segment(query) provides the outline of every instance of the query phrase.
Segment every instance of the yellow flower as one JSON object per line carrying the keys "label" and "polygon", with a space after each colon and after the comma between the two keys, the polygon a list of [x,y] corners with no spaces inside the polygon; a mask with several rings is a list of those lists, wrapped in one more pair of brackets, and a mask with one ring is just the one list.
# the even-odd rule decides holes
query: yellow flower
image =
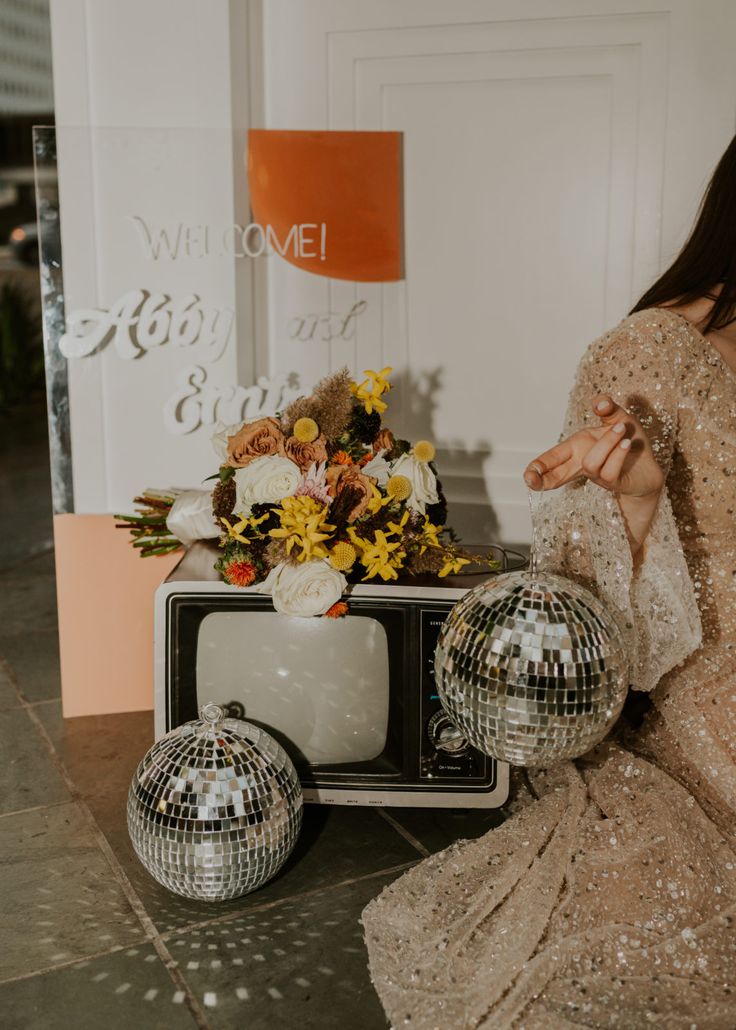
{"label": "yellow flower", "polygon": [[221,516],[221,521],[227,528],[227,536],[233,539],[245,543],[249,542],[246,537],[242,535],[243,530],[248,526],[248,518],[241,518],[236,524],[231,524],[229,520]]}
{"label": "yellow flower", "polygon": [[[396,570],[402,567],[406,554],[403,548],[403,530],[409,518],[409,512],[405,511],[398,523],[392,521],[387,524],[387,532],[376,530],[373,541],[360,536],[354,527],[349,526],[347,530],[349,537],[360,556],[360,561],[367,571],[364,579],[371,579],[378,575],[385,581],[398,578]],[[390,536],[398,536],[397,540],[390,540]]]}
{"label": "yellow flower", "polygon": [[299,562],[329,557],[329,552],[323,542],[328,539],[336,527],[327,523],[324,518],[328,509],[309,496],[285,497],[281,509],[274,509],[279,516],[281,524],[280,528],[271,530],[269,534],[272,538],[285,540],[287,554],[291,555],[293,548],[301,548],[295,556]]}
{"label": "yellow flower", "polygon": [[436,450],[434,446],[431,442],[425,440],[421,440],[414,445],[412,452],[417,460],[421,462],[427,463],[432,461],[436,454]]}
{"label": "yellow flower", "polygon": [[409,479],[405,476],[399,474],[390,477],[386,485],[387,494],[393,499],[400,502],[405,500],[411,495],[412,489],[412,485]]}
{"label": "yellow flower", "polygon": [[409,518],[409,511],[405,510],[402,517],[398,523],[392,521],[387,523],[387,527],[391,534],[401,536]]}
{"label": "yellow flower", "polygon": [[423,533],[419,554],[424,554],[428,547],[437,548],[443,547],[439,539],[439,535],[442,531],[443,527],[432,524],[429,519],[426,515],[422,529]]}
{"label": "yellow flower", "polygon": [[268,512],[263,515],[259,517],[252,516],[248,519],[248,523],[251,528],[255,528],[269,518],[271,513]]}
{"label": "yellow flower", "polygon": [[319,428],[316,421],[308,417],[302,417],[297,420],[293,427],[293,434],[299,442],[306,443],[310,443],[315,441],[319,434]]}
{"label": "yellow flower", "polygon": [[227,519],[221,516],[221,520],[227,528],[228,537],[243,543],[249,543],[249,538],[243,535],[243,531],[247,529],[256,529],[258,525],[269,518],[271,514],[267,513],[260,517],[242,517],[234,525]]}
{"label": "yellow flower", "polygon": [[446,557],[445,563],[438,573],[439,578],[447,576],[449,574],[457,574],[466,565],[470,564],[470,560],[456,556],[450,555]]}
{"label": "yellow flower", "polygon": [[364,404],[365,411],[369,414],[375,411],[381,414],[386,410],[387,404],[379,398],[391,389],[391,385],[385,377],[393,370],[389,365],[379,372],[371,370],[364,370],[364,374],[369,377],[360,384],[350,383],[350,389],[354,396]]}
{"label": "yellow flower", "polygon": [[374,542],[362,541],[362,546],[361,562],[367,570],[366,580],[371,579],[378,575],[385,581],[398,578],[397,569],[401,567],[406,554],[401,548],[402,540],[389,541],[385,533],[379,530],[375,534]]}
{"label": "yellow flower", "polygon": [[351,569],[356,559],[357,555],[355,547],[351,544],[345,541],[338,541],[333,547],[330,553],[329,561],[332,566],[339,571],[345,572]]}
{"label": "yellow flower", "polygon": [[367,505],[367,510],[372,514],[376,514],[384,506],[391,503],[393,499],[391,496],[384,497],[376,486],[371,482],[372,496]]}
{"label": "yellow flower", "polygon": [[362,554],[363,551],[369,544],[368,540],[360,536],[357,532],[354,526],[347,526],[347,533],[358,554]]}

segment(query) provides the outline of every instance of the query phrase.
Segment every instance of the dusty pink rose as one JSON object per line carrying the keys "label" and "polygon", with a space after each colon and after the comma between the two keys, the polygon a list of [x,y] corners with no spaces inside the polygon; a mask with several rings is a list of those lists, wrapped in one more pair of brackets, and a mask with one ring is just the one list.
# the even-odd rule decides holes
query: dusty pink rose
{"label": "dusty pink rose", "polygon": [[298,466],[302,471],[306,471],[312,464],[318,465],[322,462],[326,462],[328,457],[325,437],[321,435],[311,442],[302,442],[292,435],[285,440],[285,455]]}
{"label": "dusty pink rose", "polygon": [[253,459],[274,455],[285,455],[284,436],[278,421],[274,418],[268,417],[244,424],[238,432],[228,438],[227,448],[228,458],[227,464],[232,467],[241,468],[247,466]]}

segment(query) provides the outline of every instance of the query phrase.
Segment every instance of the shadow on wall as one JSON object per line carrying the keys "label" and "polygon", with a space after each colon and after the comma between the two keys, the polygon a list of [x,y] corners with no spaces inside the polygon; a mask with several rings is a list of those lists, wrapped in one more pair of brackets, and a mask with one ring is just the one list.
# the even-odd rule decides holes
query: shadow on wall
{"label": "shadow on wall", "polygon": [[[438,448],[435,462],[439,479],[448,501],[448,522],[466,545],[499,543],[499,521],[488,492],[483,466],[493,454],[490,442],[483,440],[472,450],[461,444]],[[421,439],[436,441],[435,412],[438,405],[437,398],[442,387],[442,367],[415,375],[406,371],[391,377],[394,388],[388,400],[398,399],[397,403],[387,413],[387,424],[396,434],[414,442]]]}

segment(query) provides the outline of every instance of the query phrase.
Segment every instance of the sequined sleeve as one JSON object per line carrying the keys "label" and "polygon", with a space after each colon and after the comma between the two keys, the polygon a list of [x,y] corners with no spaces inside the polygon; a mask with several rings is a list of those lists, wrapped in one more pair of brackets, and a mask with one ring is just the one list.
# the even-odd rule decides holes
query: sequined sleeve
{"label": "sequined sleeve", "polygon": [[[558,572],[585,585],[605,602],[619,622],[631,656],[631,684],[634,689],[650,691],[664,674],[685,659],[701,643],[701,625],[695,593],[682,550],[668,490],[664,491],[635,569],[619,504],[614,495],[590,482],[581,480],[544,495],[537,506],[537,551],[539,568]],[[600,424],[591,409],[592,398],[599,393],[607,393],[639,419],[650,439],[657,460],[669,477],[678,431],[678,401],[677,370],[667,346],[667,333],[633,316],[591,345],[581,360],[571,394],[561,439],[588,424]]]}

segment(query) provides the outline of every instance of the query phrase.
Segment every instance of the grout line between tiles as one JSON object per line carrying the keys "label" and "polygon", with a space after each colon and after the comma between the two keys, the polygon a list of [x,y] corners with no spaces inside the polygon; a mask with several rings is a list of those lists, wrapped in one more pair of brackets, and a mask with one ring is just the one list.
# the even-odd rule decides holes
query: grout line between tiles
{"label": "grout line between tiles", "polygon": [[211,1030],[211,1026],[199,1001],[186,980],[133,887],[79,790],[70,776],[46,729],[31,705],[26,702],[18,685],[14,672],[7,661],[0,656],[0,665],[4,670],[22,704],[40,735],[70,794],[82,813],[96,842],[106,859],[113,874],[140,923],[146,936],[156,951],[176,987],[183,992],[187,1006],[199,1030]]}
{"label": "grout line between tiles", "polygon": [[27,808],[8,812],[0,813],[0,820],[13,816],[17,816],[58,807],[67,804],[73,803],[73,798],[70,797],[59,801],[41,805],[31,806]]}
{"label": "grout line between tiles", "polygon": [[[8,706],[4,706],[0,708],[0,715],[10,712],[31,707],[35,708],[60,702],[60,697],[55,697],[31,702],[24,700],[19,700],[15,703]],[[18,689],[15,696],[25,697]]]}
{"label": "grout line between tiles", "polygon": [[161,934],[161,938],[166,941],[193,931],[214,925],[233,921],[256,912],[261,912],[318,895],[325,894],[343,887],[355,884],[392,873],[399,873],[413,867],[416,863],[411,861],[362,875],[357,877],[285,897],[276,899],[257,905],[250,905],[243,908],[204,920],[192,923],[179,928],[166,931]]}
{"label": "grout line between tiles", "polygon": [[416,837],[397,820],[382,808],[378,809],[380,816],[386,821],[409,843],[425,858],[430,857],[431,853]]}
{"label": "grout line between tiles", "polygon": [[115,945],[109,948],[55,964],[5,978],[0,979],[0,987],[17,982],[52,973],[61,970],[85,965],[94,960],[124,951],[128,948],[134,947],[143,942],[136,942],[129,945]]}
{"label": "grout line between tiles", "polygon": [[17,569],[24,568],[28,563],[40,558],[46,556],[54,551],[54,544],[53,539],[50,539],[47,546],[42,547],[33,551],[29,554],[20,556],[0,567],[0,575],[7,573],[12,573]]}

